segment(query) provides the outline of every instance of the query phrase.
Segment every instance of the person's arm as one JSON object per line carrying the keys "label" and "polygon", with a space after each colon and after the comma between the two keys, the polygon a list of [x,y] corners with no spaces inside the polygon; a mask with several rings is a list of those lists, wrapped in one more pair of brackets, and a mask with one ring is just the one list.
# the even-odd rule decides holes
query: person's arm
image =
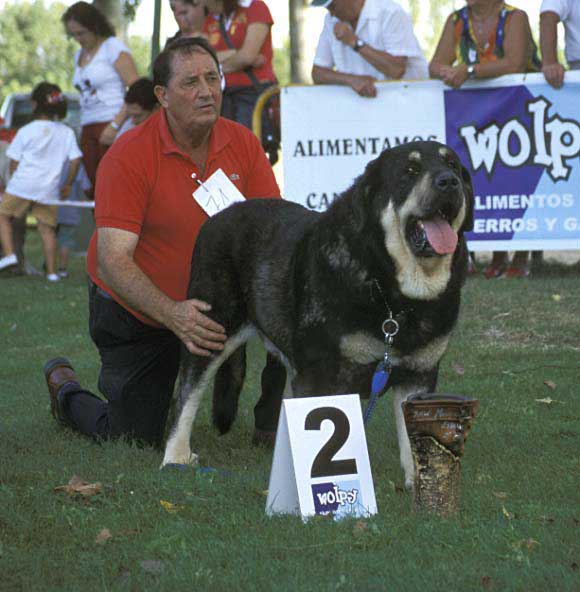
{"label": "person's arm", "polygon": [[240,71],[250,66],[252,66],[258,57],[270,30],[270,25],[260,22],[256,22],[249,25],[241,48],[223,60],[222,65],[224,73],[228,73]]}
{"label": "person's arm", "polygon": [[553,88],[559,88],[563,85],[565,68],[558,62],[557,47],[557,27],[561,17],[556,13],[551,11],[541,12],[540,19],[540,46],[542,57],[542,71],[545,79]]}
{"label": "person's arm", "polygon": [[[139,78],[136,66],[131,54],[123,50],[115,61],[113,65],[126,87],[128,87]],[[107,145],[113,144],[118,131],[128,117],[125,103],[113,119],[113,126],[109,125],[104,129],[100,137],[100,143]]]}
{"label": "person's arm", "polygon": [[13,159],[9,159],[9,163],[8,174],[10,178],[13,175],[17,168],[19,164],[19,161]]}
{"label": "person's arm", "polygon": [[[378,70],[387,76],[394,79],[399,79],[405,74],[407,58],[403,56],[396,56],[384,51],[379,50],[367,44],[365,44],[358,52],[360,56]],[[340,22],[334,26],[334,34],[337,40],[354,49],[357,37],[352,28],[348,23]]]}
{"label": "person's arm", "polygon": [[431,78],[442,79],[445,72],[447,72],[456,60],[456,55],[454,33],[454,28],[453,15],[450,15],[445,24],[436,49],[429,65],[429,74]]}
{"label": "person's arm", "polygon": [[362,97],[374,97],[378,94],[375,85],[375,80],[372,76],[349,74],[337,71],[330,68],[326,68],[321,66],[313,65],[312,72],[312,79],[315,84],[333,84],[349,86]]}
{"label": "person's arm", "polygon": [[71,192],[73,183],[77,175],[82,160],[80,157],[70,161],[69,168],[66,179],[61,187],[60,192],[60,199],[62,200],[69,196]]}
{"label": "person's arm", "polygon": [[211,310],[211,304],[195,299],[180,301],[174,301],[157,288],[136,264],[133,257],[139,239],[138,235],[128,231],[109,227],[102,227],[97,229],[97,250],[98,254],[97,271],[99,277],[130,306],[167,327],[182,341],[190,353],[207,357],[214,351],[222,351],[227,338],[224,328],[203,313]]}

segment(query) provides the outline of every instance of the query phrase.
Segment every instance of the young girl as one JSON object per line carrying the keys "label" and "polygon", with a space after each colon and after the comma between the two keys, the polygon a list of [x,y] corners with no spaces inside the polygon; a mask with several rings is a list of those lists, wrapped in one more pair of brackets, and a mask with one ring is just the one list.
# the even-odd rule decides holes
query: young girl
{"label": "young girl", "polygon": [[[42,202],[65,198],[70,192],[82,158],[73,130],[60,122],[66,115],[67,109],[66,100],[58,86],[44,82],[36,87],[31,96],[34,120],[18,131],[7,151],[10,162],[10,178],[0,205],[0,241],[5,254],[0,260],[0,270],[17,265],[10,218],[22,219],[29,213],[36,218],[45,256],[47,280],[58,281],[59,277],[56,272],[56,244],[55,231],[57,220],[57,207]],[[69,173],[59,192],[59,183],[63,166],[70,160]]]}

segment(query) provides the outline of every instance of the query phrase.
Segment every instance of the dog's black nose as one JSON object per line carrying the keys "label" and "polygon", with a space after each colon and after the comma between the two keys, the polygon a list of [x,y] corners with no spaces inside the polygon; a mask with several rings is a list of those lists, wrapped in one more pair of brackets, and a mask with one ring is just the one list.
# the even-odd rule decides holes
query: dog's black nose
{"label": "dog's black nose", "polygon": [[458,189],[459,185],[459,180],[455,174],[449,171],[445,171],[436,176],[434,182],[436,187],[441,191],[446,192]]}

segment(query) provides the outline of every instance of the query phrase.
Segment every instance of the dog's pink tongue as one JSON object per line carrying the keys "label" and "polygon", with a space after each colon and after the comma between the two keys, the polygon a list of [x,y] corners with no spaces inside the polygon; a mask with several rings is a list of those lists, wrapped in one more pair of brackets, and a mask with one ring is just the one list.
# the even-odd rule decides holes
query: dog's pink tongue
{"label": "dog's pink tongue", "polygon": [[435,217],[434,219],[427,221],[423,221],[425,233],[430,244],[434,251],[439,254],[444,254],[453,253],[456,248],[458,240],[457,234],[446,220],[441,217]]}

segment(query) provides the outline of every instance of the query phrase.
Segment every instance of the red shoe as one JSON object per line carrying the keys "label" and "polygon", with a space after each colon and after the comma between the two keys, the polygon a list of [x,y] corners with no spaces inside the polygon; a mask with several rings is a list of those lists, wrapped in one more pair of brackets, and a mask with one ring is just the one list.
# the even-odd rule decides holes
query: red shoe
{"label": "red shoe", "polygon": [[483,274],[486,279],[492,279],[500,277],[504,272],[506,268],[506,264],[503,262],[498,264],[493,262],[484,269]]}
{"label": "red shoe", "polygon": [[530,270],[528,266],[518,266],[510,265],[501,276],[501,278],[512,279],[527,278],[530,274]]}

